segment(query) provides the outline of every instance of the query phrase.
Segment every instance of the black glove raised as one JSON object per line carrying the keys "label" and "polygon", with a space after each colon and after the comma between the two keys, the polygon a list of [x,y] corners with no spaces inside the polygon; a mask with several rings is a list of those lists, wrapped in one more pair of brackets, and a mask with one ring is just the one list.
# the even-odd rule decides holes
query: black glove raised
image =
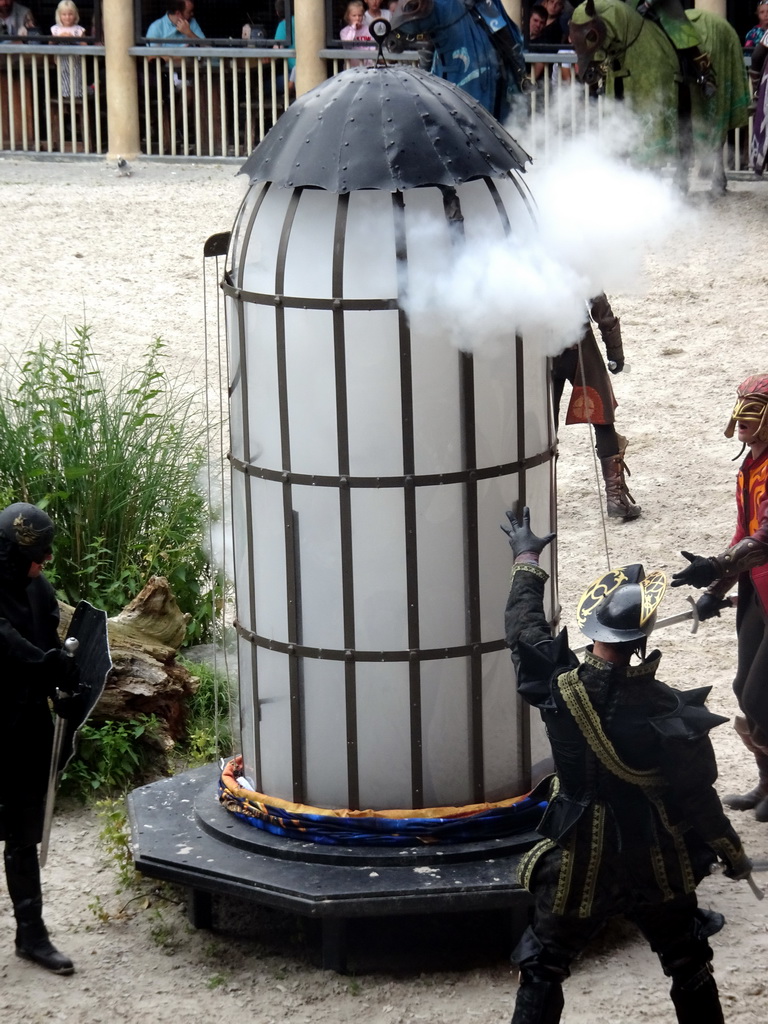
{"label": "black glove raised", "polygon": [[710,618],[715,617],[719,617],[721,610],[731,607],[731,603],[728,599],[720,598],[713,594],[705,593],[696,602],[696,611],[700,621],[705,621]]}
{"label": "black glove raised", "polygon": [[720,573],[714,558],[699,556],[683,550],[681,553],[691,564],[679,572],[673,574],[671,586],[676,587],[688,585],[698,588],[707,587],[719,577]]}
{"label": "black glove raised", "polygon": [[556,533],[550,533],[543,537],[536,536],[530,529],[530,509],[526,506],[523,510],[522,519],[518,520],[513,511],[507,511],[506,515],[510,525],[501,524],[501,529],[507,534],[510,546],[516,559],[524,553],[532,553],[539,554],[555,537]]}
{"label": "black glove raised", "polygon": [[54,687],[71,694],[78,690],[80,683],[80,672],[76,660],[59,648],[54,648],[46,652],[43,661],[46,668],[46,675],[48,684]]}

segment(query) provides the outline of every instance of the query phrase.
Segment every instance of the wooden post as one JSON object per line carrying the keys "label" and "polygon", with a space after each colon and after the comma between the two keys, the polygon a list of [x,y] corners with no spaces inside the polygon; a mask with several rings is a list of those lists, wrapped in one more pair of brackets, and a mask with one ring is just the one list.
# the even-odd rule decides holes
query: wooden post
{"label": "wooden post", "polygon": [[300,96],[322,83],[328,76],[325,63],[319,55],[320,51],[325,48],[326,37],[325,14],[325,5],[318,0],[294,0],[296,35],[295,45],[296,49],[296,95]]}
{"label": "wooden post", "polygon": [[695,0],[694,8],[708,11],[724,18],[727,18],[726,0]]}
{"label": "wooden post", "polygon": [[128,159],[138,156],[140,145],[138,91],[136,59],[129,55],[129,49],[135,45],[133,5],[122,0],[104,0],[102,9],[105,49],[106,95],[108,134],[108,159],[115,159],[120,155]]}
{"label": "wooden post", "polygon": [[506,11],[519,28],[523,31],[522,18],[522,4],[521,0],[502,0],[502,3]]}

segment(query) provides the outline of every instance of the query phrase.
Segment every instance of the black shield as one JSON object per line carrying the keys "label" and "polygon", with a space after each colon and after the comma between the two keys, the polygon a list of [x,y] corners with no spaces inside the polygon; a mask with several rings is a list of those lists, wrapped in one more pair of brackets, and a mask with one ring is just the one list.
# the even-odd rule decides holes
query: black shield
{"label": "black shield", "polygon": [[90,716],[103,692],[112,663],[109,650],[106,612],[96,608],[86,601],[82,601],[76,606],[66,638],[75,638],[78,642],[77,649],[73,655],[79,668],[80,678],[81,711],[76,717],[67,719],[58,760],[58,773],[62,772],[75,753],[78,732]]}

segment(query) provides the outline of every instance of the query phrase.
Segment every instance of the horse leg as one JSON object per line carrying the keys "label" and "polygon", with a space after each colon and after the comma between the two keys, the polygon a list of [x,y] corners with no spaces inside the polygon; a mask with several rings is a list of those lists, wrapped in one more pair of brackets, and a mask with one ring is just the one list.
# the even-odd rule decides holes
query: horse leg
{"label": "horse leg", "polygon": [[693,161],[693,133],[692,126],[690,86],[683,82],[678,85],[678,159],[674,178],[675,184],[685,196],[689,193],[689,176]]}
{"label": "horse leg", "polygon": [[713,155],[713,166],[711,182],[711,193],[715,196],[725,196],[727,189],[727,179],[724,164],[723,148],[719,147]]}

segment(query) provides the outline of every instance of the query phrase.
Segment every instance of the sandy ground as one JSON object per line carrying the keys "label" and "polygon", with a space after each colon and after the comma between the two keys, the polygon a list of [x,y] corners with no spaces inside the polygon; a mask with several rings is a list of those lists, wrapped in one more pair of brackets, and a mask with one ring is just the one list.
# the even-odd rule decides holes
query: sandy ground
{"label": "sandy ground", "polygon": [[[131,894],[116,894],[116,873],[99,842],[95,811],[71,809],[57,815],[46,882],[47,917],[57,943],[77,961],[75,977],[58,979],[14,958],[12,920],[4,898],[0,903],[0,1019],[9,1024],[68,1021],[84,1024],[118,1021],[193,1024],[223,1019],[255,1022],[339,1022],[501,1022],[510,1017],[515,987],[505,936],[486,929],[416,933],[404,956],[406,933],[392,934],[378,971],[345,978],[317,970],[315,936],[295,923],[258,911],[213,934],[190,929],[180,908],[161,899],[137,899],[120,914]],[[747,180],[732,183],[728,196],[715,204],[694,196],[695,220],[647,256],[645,295],[611,296],[622,321],[630,372],[616,378],[620,429],[630,440],[631,487],[644,515],[634,523],[607,526],[607,544],[613,564],[641,560],[648,568],[676,569],[681,546],[712,554],[724,547],[732,528],[736,445],[722,436],[737,383],[750,373],[767,368],[761,312],[768,251],[768,186]],[[39,337],[59,337],[65,323],[90,323],[96,348],[118,364],[136,361],[154,336],[163,336],[177,365],[201,388],[205,382],[203,244],[208,236],[231,227],[244,188],[233,167],[137,164],[128,178],[101,163],[41,163],[0,159],[0,196],[5,254],[0,301],[0,348],[17,356]],[[666,984],[654,957],[628,929],[618,928],[602,936],[575,966],[566,990],[565,1024],[674,1021]],[[715,940],[717,976],[728,1022],[764,1022],[768,1017],[766,905],[758,903],[744,883],[732,883],[717,875],[700,886],[701,901],[724,912],[729,924]],[[559,463],[561,596],[567,615],[585,584],[603,568],[606,558],[589,437],[583,428],[563,428]],[[734,620],[726,616],[704,625],[694,638],[683,624],[658,635],[664,654],[662,677],[679,685],[714,683],[711,708],[733,717]],[[728,725],[714,733],[723,793],[752,786],[749,758]],[[759,869],[755,878],[768,887],[768,831],[747,813],[733,816]],[[102,923],[89,907],[99,902],[117,917]],[[673,591],[663,612],[682,610],[683,595]]]}

